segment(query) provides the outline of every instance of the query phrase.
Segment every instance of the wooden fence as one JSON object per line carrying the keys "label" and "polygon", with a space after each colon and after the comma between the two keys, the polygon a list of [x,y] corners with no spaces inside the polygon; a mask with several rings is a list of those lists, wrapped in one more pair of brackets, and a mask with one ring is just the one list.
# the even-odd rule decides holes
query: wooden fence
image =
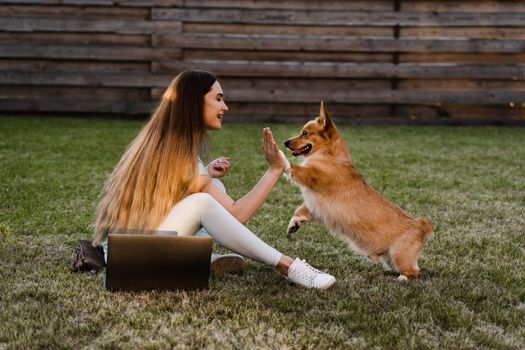
{"label": "wooden fence", "polygon": [[219,76],[230,108],[228,119],[247,121],[303,121],[317,113],[319,100],[324,100],[335,119],[359,123],[482,123],[525,124],[525,1],[459,0],[432,1],[386,0],[360,1],[273,0],[0,0],[0,112],[76,112],[87,114],[147,115],[153,108],[170,80],[184,68],[209,69]]}

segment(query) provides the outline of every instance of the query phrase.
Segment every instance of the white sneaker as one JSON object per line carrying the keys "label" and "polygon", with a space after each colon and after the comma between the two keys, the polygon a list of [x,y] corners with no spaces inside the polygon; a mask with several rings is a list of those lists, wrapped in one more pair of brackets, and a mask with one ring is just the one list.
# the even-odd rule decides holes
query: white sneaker
{"label": "white sneaker", "polygon": [[335,277],[327,273],[322,272],[316,269],[309,265],[306,261],[296,258],[290,266],[288,271],[288,275],[286,278],[291,281],[309,288],[323,289],[327,289],[333,285],[336,281]]}
{"label": "white sneaker", "polygon": [[211,259],[211,271],[223,272],[228,273],[239,273],[244,269],[245,262],[244,258],[240,255],[236,254],[212,254]]}

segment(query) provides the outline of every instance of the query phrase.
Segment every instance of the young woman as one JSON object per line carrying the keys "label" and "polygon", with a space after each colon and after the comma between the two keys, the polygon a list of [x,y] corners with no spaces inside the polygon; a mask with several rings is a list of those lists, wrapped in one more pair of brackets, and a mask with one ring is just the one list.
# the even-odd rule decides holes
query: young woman
{"label": "young woman", "polygon": [[270,168],[251,191],[237,201],[232,200],[212,177],[222,177],[228,170],[228,159],[223,157],[217,159],[205,167],[200,159],[200,155],[208,156],[207,130],[220,130],[225,112],[229,110],[224,102],[222,88],[214,75],[206,71],[188,70],[177,75],[165,92],[158,106],[143,129],[132,142],[106,182],[98,207],[95,225],[94,244],[103,246],[107,254],[107,235],[122,229],[132,229],[139,232],[164,231],[175,231],[180,235],[194,235],[202,226],[218,244],[242,255],[274,267],[291,281],[307,287],[326,289],[335,284],[335,278],[312,267],[303,260],[284,255],[264,242],[243,225],[262,204],[278,180],[286,161],[281,156],[269,128],[263,130],[263,151]]}

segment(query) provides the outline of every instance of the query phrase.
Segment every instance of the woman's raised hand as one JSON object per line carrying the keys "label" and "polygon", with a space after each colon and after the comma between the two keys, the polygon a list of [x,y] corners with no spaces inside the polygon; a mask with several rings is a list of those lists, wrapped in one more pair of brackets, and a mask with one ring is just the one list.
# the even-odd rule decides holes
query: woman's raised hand
{"label": "woman's raised hand", "polygon": [[273,137],[272,130],[267,127],[263,129],[263,149],[265,157],[270,167],[270,168],[277,169],[281,171],[285,169],[287,165],[287,161],[283,153],[279,149]]}

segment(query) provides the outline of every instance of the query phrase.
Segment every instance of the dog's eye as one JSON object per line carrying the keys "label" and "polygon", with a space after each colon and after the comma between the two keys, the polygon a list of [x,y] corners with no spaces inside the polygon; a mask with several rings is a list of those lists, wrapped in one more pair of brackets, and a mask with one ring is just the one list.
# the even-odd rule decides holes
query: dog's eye
{"label": "dog's eye", "polygon": [[303,131],[301,134],[301,136],[306,137],[308,135],[307,131]]}

